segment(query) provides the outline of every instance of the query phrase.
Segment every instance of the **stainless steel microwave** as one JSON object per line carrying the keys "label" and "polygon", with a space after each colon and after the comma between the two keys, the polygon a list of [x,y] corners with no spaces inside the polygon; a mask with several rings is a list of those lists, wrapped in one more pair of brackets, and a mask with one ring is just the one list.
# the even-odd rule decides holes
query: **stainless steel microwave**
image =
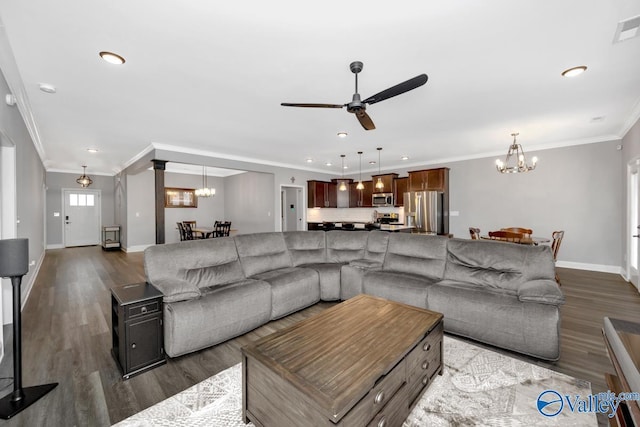
{"label": "stainless steel microwave", "polygon": [[394,206],[393,193],[376,193],[372,195],[372,205],[375,207],[390,206]]}

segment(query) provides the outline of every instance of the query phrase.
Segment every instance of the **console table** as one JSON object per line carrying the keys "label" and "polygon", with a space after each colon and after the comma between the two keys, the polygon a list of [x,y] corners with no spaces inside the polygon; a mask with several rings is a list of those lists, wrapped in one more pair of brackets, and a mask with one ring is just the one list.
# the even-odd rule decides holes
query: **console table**
{"label": "console table", "polygon": [[243,374],[243,419],[261,427],[276,426],[280,427],[305,425],[324,426],[401,426],[412,408],[436,374],[442,374],[442,314],[366,295],[359,295],[310,318],[263,338],[248,346],[242,348]]}
{"label": "console table", "polygon": [[163,345],[163,294],[149,283],[135,283],[113,288],[111,301],[112,311],[112,353],[125,379],[162,364],[166,363]]}
{"label": "console table", "polygon": [[[609,390],[617,394],[621,392],[640,392],[640,324],[623,320],[605,317],[603,330],[604,340],[611,360],[617,375],[604,374]],[[614,420],[618,426],[640,426],[640,408],[637,401],[627,401],[620,405]]]}

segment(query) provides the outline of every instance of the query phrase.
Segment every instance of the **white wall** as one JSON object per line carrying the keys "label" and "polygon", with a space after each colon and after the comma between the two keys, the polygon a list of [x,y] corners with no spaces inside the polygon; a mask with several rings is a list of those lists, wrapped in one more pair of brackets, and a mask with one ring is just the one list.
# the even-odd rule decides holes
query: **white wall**
{"label": "white wall", "polygon": [[225,219],[232,222],[232,228],[237,230],[237,234],[247,234],[252,233],[274,231],[274,216],[280,221],[279,209],[275,211],[273,201],[278,199],[275,192],[273,174],[252,172],[240,174],[224,178],[225,194]]}

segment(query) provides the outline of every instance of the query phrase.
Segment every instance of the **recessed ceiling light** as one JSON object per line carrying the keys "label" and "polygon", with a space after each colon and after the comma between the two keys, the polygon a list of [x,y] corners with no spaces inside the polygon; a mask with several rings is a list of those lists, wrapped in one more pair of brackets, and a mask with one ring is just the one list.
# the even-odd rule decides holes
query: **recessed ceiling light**
{"label": "recessed ceiling light", "polygon": [[566,70],[561,73],[563,77],[574,77],[579,75],[586,71],[587,67],[585,66],[578,66]]}
{"label": "recessed ceiling light", "polygon": [[369,160],[369,164],[374,165],[376,164],[376,161],[372,161],[374,160],[370,161]]}
{"label": "recessed ceiling light", "polygon": [[590,122],[594,123],[599,122],[601,122],[605,120],[605,116],[598,116],[591,118]]}
{"label": "recessed ceiling light", "polygon": [[51,94],[56,93],[56,89],[55,86],[48,84],[43,83],[39,85],[39,89],[44,92],[46,93],[50,93]]}
{"label": "recessed ceiling light", "polygon": [[348,132],[339,132],[338,131],[337,136],[341,138],[346,138],[348,134],[346,133]]}
{"label": "recessed ceiling light", "polygon": [[91,153],[97,153],[98,151],[98,149],[94,148],[88,148],[87,151]]}
{"label": "recessed ceiling light", "polygon": [[330,162],[326,162],[325,165],[328,166],[332,166],[332,163]]}
{"label": "recessed ceiling light", "polygon": [[344,169],[348,169],[349,168],[348,165],[346,165],[342,168]]}
{"label": "recessed ceiling light", "polygon": [[409,159],[409,157],[407,156],[403,156],[402,155],[401,160],[405,161]]}
{"label": "recessed ceiling light", "polygon": [[111,52],[105,51],[103,51],[99,53],[100,57],[107,62],[116,65],[121,65],[125,63],[125,59],[121,56]]}
{"label": "recessed ceiling light", "polygon": [[304,160],[308,163],[312,163],[313,161],[313,159],[312,158],[308,158]]}

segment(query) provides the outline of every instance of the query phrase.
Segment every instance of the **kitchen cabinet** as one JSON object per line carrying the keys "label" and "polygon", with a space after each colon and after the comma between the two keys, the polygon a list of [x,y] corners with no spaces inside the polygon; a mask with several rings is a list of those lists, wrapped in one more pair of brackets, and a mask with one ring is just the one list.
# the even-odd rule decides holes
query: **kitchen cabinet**
{"label": "kitchen cabinet", "polygon": [[310,180],[308,182],[308,208],[314,208],[318,207],[323,208],[333,208],[337,207],[337,188],[336,184],[330,182]]}
{"label": "kitchen cabinet", "polygon": [[433,169],[408,172],[409,178],[409,191],[424,191],[422,190],[433,191],[448,192],[449,182],[448,184],[449,168],[439,168]]}
{"label": "kitchen cabinet", "polygon": [[358,182],[351,183],[350,187],[350,194],[349,207],[372,207],[373,181],[363,181],[364,189],[359,191],[356,187]]}
{"label": "kitchen cabinet", "polygon": [[[342,178],[340,179],[332,179],[331,182],[336,185],[337,191],[337,208],[350,208],[350,185],[353,181],[353,179]],[[346,191],[340,191],[340,183],[344,183],[346,187]]]}
{"label": "kitchen cabinet", "polygon": [[402,178],[395,178],[393,188],[394,202],[394,206],[399,207],[404,206],[404,193],[408,191],[408,185],[409,177],[404,177]]}
{"label": "kitchen cabinet", "polygon": [[[399,175],[395,173],[387,173],[389,174],[372,175],[373,189],[373,193],[389,193],[393,192],[394,185],[394,181]],[[375,185],[379,179],[380,178],[384,186],[380,189],[376,188]]]}

